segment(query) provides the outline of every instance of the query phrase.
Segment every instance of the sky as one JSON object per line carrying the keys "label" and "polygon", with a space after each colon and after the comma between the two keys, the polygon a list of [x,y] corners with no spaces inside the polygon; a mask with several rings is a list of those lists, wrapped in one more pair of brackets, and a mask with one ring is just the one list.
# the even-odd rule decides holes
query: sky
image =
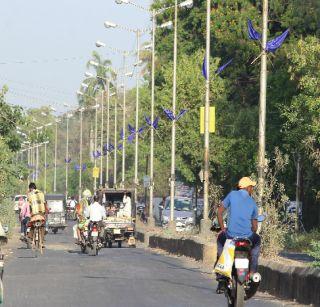
{"label": "sky", "polygon": [[[93,50],[98,50],[102,56],[111,60],[115,68],[120,68],[122,61],[122,56],[105,48],[96,49],[95,42],[99,40],[105,42],[108,46],[125,50],[134,50],[136,46],[135,34],[118,29],[105,29],[104,24],[105,20],[133,28],[147,28],[151,26],[150,17],[148,13],[126,4],[119,5],[113,0],[57,0],[53,1],[33,0],[2,0],[0,18],[1,47],[0,52],[0,86],[6,85],[10,88],[7,97],[7,103],[20,105],[26,108],[34,108],[49,104],[60,112],[77,107],[76,93],[86,72],[86,63],[90,58]],[[152,0],[133,0],[137,4],[148,7]],[[150,40],[150,34],[143,34],[142,41]],[[135,83],[132,79],[131,86]],[[132,57],[131,63],[135,62]],[[68,104],[70,108],[63,105]]]}

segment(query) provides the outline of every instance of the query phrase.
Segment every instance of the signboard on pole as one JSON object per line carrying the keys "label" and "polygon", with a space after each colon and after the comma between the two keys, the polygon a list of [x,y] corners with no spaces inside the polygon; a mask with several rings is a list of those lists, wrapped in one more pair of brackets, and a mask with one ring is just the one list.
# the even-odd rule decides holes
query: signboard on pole
{"label": "signboard on pole", "polygon": [[100,171],[99,167],[94,167],[92,173],[92,177],[95,178],[99,178],[99,175]]}
{"label": "signboard on pole", "polygon": [[[214,133],[215,131],[215,107],[210,107],[209,114],[209,133]],[[204,113],[205,115],[205,107],[200,107],[200,133],[203,134],[204,134],[205,118]]]}

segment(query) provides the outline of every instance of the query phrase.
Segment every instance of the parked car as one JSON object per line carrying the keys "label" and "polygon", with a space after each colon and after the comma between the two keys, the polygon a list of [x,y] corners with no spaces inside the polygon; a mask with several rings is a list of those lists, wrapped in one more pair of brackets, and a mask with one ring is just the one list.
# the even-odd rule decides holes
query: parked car
{"label": "parked car", "polygon": [[[190,230],[194,228],[195,222],[196,208],[193,207],[192,199],[187,197],[175,197],[174,202],[174,219],[176,223],[176,231],[183,231]],[[162,211],[162,226],[165,227],[168,225],[170,218],[170,197],[167,197],[166,200],[165,205]]]}
{"label": "parked car", "polygon": [[22,204],[22,203],[20,204],[19,202],[20,198],[23,198],[24,202],[25,201],[27,200],[27,196],[25,195],[15,195],[14,198],[14,210],[17,214],[21,208],[20,208]]}

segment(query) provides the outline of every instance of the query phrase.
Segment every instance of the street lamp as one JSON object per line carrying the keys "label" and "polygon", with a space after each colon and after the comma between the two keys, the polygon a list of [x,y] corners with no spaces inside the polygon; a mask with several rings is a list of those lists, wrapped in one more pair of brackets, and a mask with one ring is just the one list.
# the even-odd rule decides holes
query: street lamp
{"label": "street lamp", "polygon": [[79,167],[80,165],[79,174],[79,199],[81,199],[82,193],[82,156],[83,138],[83,113],[85,109],[83,107],[79,109],[80,113],[80,143],[79,160]]}
{"label": "street lamp", "polygon": [[71,113],[67,113],[66,117],[67,121],[67,132],[66,149],[66,153],[65,164],[66,162],[65,169],[65,196],[67,200],[68,194],[68,179],[69,161],[69,119],[74,115]]}
{"label": "street lamp", "polygon": [[[144,49],[151,49],[152,53],[151,78],[151,121],[153,124],[154,118],[154,101],[155,97],[154,93],[155,89],[155,42],[156,20],[156,16],[161,13],[171,8],[175,7],[175,24],[177,21],[177,6],[178,8],[177,0],[175,0],[175,6],[166,7],[158,10],[157,11],[153,9],[151,10],[142,6],[137,4],[130,0],[114,0],[118,4],[129,4],[134,6],[138,8],[151,14],[152,20],[152,42],[151,46],[145,46]],[[151,129],[150,136],[150,188],[149,219],[148,221],[152,227],[154,223],[153,212],[153,198],[154,184],[153,180],[154,174],[154,129]],[[193,0],[188,0],[179,4],[180,7],[189,7],[193,4]],[[159,26],[162,28],[168,27],[172,27],[172,22],[168,22]],[[171,189],[174,188],[174,176],[171,175]],[[173,120],[172,133],[173,135],[175,132],[175,125]],[[172,215],[172,207],[173,199],[171,198],[171,217]],[[175,149],[175,143],[172,147],[172,153]],[[173,98],[173,104],[175,104],[175,98]],[[175,166],[173,163],[172,167],[173,169]],[[176,35],[176,28],[175,30],[175,37]],[[176,91],[176,89],[173,90]],[[171,168],[171,174],[172,170]]]}
{"label": "street lamp", "polygon": [[60,121],[61,120],[56,120],[55,123],[55,136],[54,159],[55,160],[54,165],[54,184],[53,191],[56,192],[56,187],[57,171],[57,147],[58,131],[58,124]]}
{"label": "street lamp", "polygon": [[205,120],[204,127],[204,188],[204,205],[203,218],[200,223],[200,231],[205,234],[210,229],[209,210],[209,122],[210,100],[210,37],[211,15],[211,1],[207,0],[206,29],[206,78],[205,85],[206,87],[204,119]]}

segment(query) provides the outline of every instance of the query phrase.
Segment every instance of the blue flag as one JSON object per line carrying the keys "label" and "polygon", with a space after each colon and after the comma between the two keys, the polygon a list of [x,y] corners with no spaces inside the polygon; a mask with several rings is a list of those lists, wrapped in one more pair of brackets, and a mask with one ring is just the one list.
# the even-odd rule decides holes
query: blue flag
{"label": "blue flag", "polygon": [[288,29],[282,33],[282,34],[277,37],[273,39],[268,42],[267,41],[266,47],[266,51],[274,53],[278,48],[280,48],[286,38],[289,33],[289,29]]}
{"label": "blue flag", "polygon": [[261,34],[254,29],[252,22],[249,18],[247,23],[248,29],[248,35],[251,40],[260,40],[262,36]]}

